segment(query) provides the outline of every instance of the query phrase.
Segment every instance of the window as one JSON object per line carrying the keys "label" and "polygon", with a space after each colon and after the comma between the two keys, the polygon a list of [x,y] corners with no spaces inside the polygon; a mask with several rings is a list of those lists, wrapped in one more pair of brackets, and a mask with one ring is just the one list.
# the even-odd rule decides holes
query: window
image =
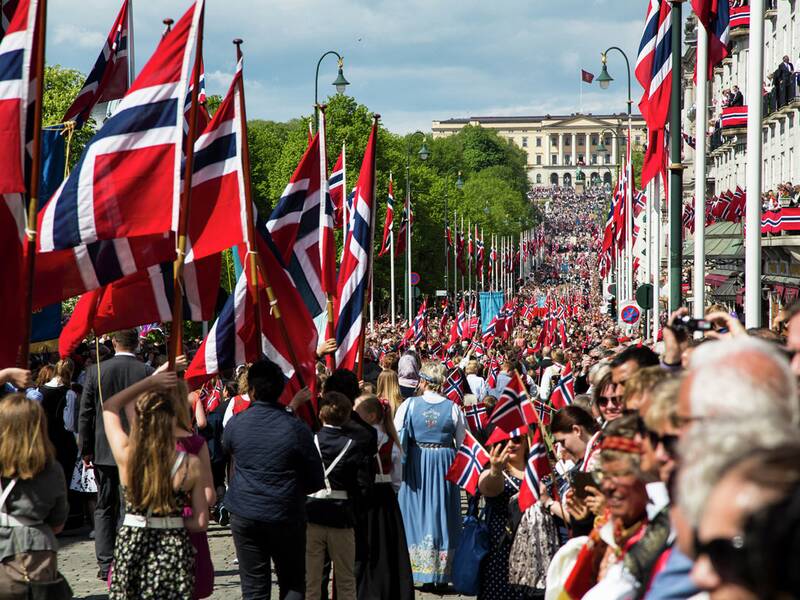
{"label": "window", "polygon": [[604,145],[609,146],[610,146],[612,142],[611,137],[612,136],[606,135],[604,141]]}
{"label": "window", "polygon": [[605,164],[610,164],[611,160],[610,160],[611,158],[609,154],[607,152],[604,156],[605,161],[604,159]]}
{"label": "window", "polygon": [[571,136],[565,136],[565,140],[564,142],[565,146],[570,146],[571,144]]}
{"label": "window", "polygon": [[558,136],[554,134],[550,136],[552,145],[557,145],[558,143]]}
{"label": "window", "polygon": [[566,155],[564,164],[569,165],[571,164],[571,155]]}
{"label": "window", "polygon": [[557,155],[555,154],[554,153],[551,157],[551,165],[556,165],[557,163]]}
{"label": "window", "polygon": [[596,134],[592,134],[591,137],[591,144],[593,145],[597,145],[599,136]]}
{"label": "window", "polygon": [[579,163],[583,163],[584,161],[584,155],[579,153],[577,161]]}
{"label": "window", "polygon": [[597,164],[597,154],[592,154],[591,157],[591,164]]}
{"label": "window", "polygon": [[634,142],[636,146],[640,145],[641,137],[638,135],[637,134],[634,138]]}
{"label": "window", "polygon": [[541,165],[542,163],[542,155],[537,155],[536,158],[536,163],[537,165]]}
{"label": "window", "polygon": [[528,138],[526,137],[522,137],[522,147],[524,148],[528,147]]}
{"label": "window", "polygon": [[539,184],[542,182],[542,178],[541,174],[537,174],[536,177],[536,183]]}
{"label": "window", "polygon": [[536,147],[538,148],[542,146],[542,140],[541,136],[537,136],[536,139]]}
{"label": "window", "polygon": [[576,143],[579,145],[584,145],[585,147],[586,142],[586,138],[585,134],[578,134],[577,137]]}

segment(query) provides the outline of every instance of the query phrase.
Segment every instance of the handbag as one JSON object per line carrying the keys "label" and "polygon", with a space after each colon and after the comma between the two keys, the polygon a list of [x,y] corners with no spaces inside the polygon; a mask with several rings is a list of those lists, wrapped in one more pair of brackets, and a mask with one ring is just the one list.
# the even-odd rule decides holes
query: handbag
{"label": "handbag", "polygon": [[464,519],[462,534],[454,553],[451,572],[451,578],[455,590],[461,594],[471,596],[477,595],[479,590],[481,562],[490,550],[490,538],[487,524],[483,518],[483,510],[480,515],[468,514]]}
{"label": "handbag", "polygon": [[[33,580],[29,579],[27,569],[24,563],[24,555],[17,555],[17,560],[11,559],[0,564],[0,598],[11,600],[68,600],[74,597],[71,588],[60,572],[56,571],[55,578],[50,581]],[[36,553],[44,556],[39,565],[56,561],[56,553],[40,551]]]}

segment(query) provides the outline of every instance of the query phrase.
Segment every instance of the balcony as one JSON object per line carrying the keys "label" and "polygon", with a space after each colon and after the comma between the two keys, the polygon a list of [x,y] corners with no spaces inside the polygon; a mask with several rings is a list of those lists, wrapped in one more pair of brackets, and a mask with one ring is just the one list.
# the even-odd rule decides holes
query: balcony
{"label": "balcony", "polygon": [[763,116],[765,120],[770,120],[784,115],[800,105],[800,88],[796,79],[792,79],[782,84],[775,85],[772,90],[762,96]]}
{"label": "balcony", "polygon": [[766,0],[765,5],[765,19],[772,19],[777,17],[778,11],[777,5],[778,1],[776,0]]}
{"label": "balcony", "polygon": [[748,4],[744,6],[736,7],[731,7],[730,12],[730,38],[734,39],[747,36],[749,34],[750,14],[750,8]]}

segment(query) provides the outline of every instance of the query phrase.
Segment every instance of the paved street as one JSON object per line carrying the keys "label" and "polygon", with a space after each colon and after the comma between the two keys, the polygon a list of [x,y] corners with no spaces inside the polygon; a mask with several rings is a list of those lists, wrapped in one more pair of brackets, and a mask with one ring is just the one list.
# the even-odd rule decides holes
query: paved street
{"label": "paved street", "polygon": [[[95,578],[97,571],[94,552],[94,542],[87,537],[87,530],[83,529],[60,537],[59,568],[72,587],[76,599],[87,600],[101,600],[107,597],[106,586]],[[208,534],[211,551],[215,567],[215,589],[211,599],[216,600],[237,600],[242,597],[239,586],[238,567],[234,562],[235,553],[229,529],[220,527],[215,524],[210,527]],[[416,597],[422,599],[440,598],[439,596],[417,592]],[[453,600],[466,597],[454,594],[444,597]],[[274,580],[273,598],[277,598],[277,586]]]}

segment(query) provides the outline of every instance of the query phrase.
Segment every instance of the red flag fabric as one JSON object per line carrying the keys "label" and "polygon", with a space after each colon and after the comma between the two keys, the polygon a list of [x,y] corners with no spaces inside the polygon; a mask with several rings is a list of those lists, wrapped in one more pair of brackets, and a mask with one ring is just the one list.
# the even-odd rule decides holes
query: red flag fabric
{"label": "red flag fabric", "polygon": [[525,418],[522,411],[522,399],[526,393],[521,384],[519,378],[513,377],[507,385],[490,416],[489,422],[506,431],[509,431],[526,426]]}
{"label": "red flag fabric", "polygon": [[581,77],[582,81],[590,84],[592,83],[595,76],[591,73],[587,71],[582,69],[581,72]]}
{"label": "red flag fabric", "polygon": [[539,430],[537,430],[528,455],[525,470],[525,476],[522,483],[518,497],[519,507],[523,512],[532,506],[539,500],[540,494],[539,488],[541,480],[551,472],[550,464],[548,459],[545,445],[541,440],[541,435]]}

